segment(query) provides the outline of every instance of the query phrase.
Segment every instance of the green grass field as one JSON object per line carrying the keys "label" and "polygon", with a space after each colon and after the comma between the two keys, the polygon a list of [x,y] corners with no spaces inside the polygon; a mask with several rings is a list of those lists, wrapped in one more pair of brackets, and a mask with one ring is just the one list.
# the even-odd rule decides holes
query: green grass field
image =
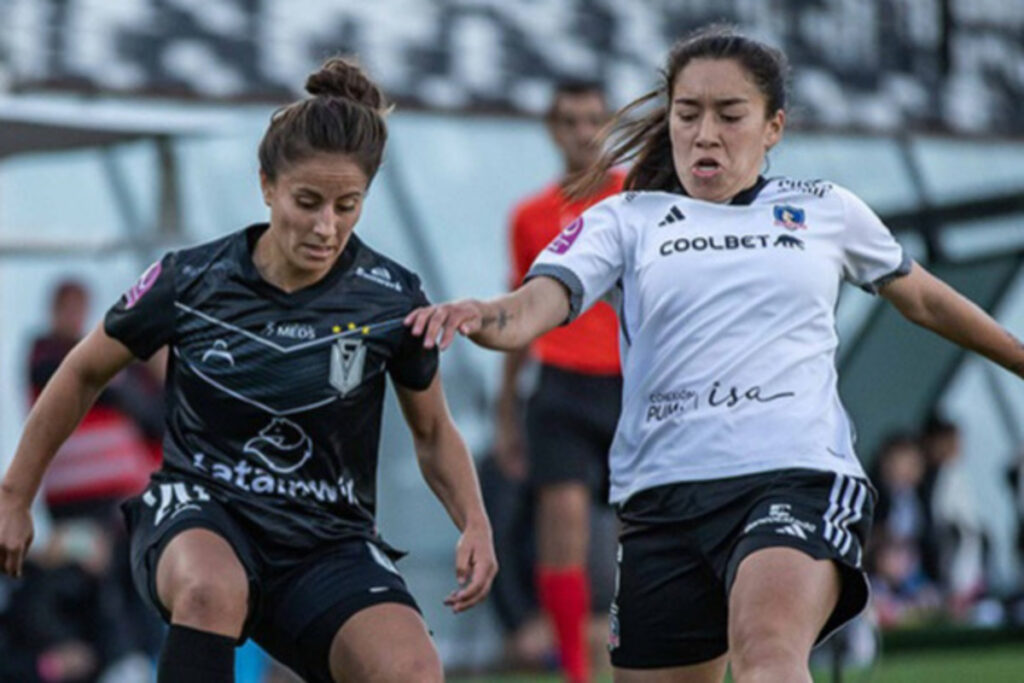
{"label": "green grass field", "polygon": [[[1024,643],[1018,646],[1004,646],[988,649],[958,649],[950,651],[926,651],[888,656],[884,656],[872,671],[850,671],[843,676],[844,683],[1024,683]],[[529,674],[525,675],[511,675],[451,678],[452,683],[561,683],[557,676]],[[816,683],[828,683],[832,680],[828,674],[815,675]]]}
{"label": "green grass field", "polygon": [[[1001,646],[997,648],[921,652],[896,655],[883,658],[874,674],[866,679],[872,683],[1017,683],[1024,681],[1024,643],[1017,646]],[[845,678],[853,683],[863,679],[859,676],[851,675]],[[821,681],[827,681],[829,677],[821,677]]]}

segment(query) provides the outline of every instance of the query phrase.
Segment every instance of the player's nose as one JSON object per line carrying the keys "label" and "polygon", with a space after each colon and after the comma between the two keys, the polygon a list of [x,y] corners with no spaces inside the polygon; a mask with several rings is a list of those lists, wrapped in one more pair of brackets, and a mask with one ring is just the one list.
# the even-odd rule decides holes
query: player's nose
{"label": "player's nose", "polygon": [[318,215],[313,228],[314,234],[324,238],[329,238],[333,236],[335,232],[335,216],[333,211],[323,211]]}
{"label": "player's nose", "polygon": [[712,115],[702,115],[699,124],[695,141],[698,147],[707,147],[714,146],[718,140],[718,127]]}

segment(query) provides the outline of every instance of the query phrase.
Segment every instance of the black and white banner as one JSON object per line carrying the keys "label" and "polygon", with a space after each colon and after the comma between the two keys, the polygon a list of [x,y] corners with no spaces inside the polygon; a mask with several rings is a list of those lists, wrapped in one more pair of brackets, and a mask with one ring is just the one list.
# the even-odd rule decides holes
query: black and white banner
{"label": "black and white banner", "polygon": [[298,93],[306,75],[327,55],[354,52],[395,99],[433,108],[538,111],[545,106],[553,80],[568,77],[602,80],[618,105],[649,89],[672,40],[710,21],[731,21],[748,33],[784,48],[792,61],[795,112],[803,123],[831,128],[926,129],[1014,134],[1024,129],[1024,2],[1001,0],[73,0],[0,0],[0,88],[23,89],[39,86],[236,100],[288,99]]}

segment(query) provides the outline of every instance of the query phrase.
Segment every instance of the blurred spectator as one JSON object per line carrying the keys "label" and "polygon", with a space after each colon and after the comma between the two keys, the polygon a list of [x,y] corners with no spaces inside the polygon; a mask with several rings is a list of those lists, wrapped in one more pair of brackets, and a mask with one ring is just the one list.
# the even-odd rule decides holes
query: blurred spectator
{"label": "blurred spectator", "polygon": [[942,591],[946,594],[953,616],[963,618],[984,588],[984,569],[983,562],[985,543],[982,521],[974,496],[969,472],[962,458],[962,444],[958,427],[953,423],[938,416],[932,416],[927,420],[922,441],[928,464],[925,485],[935,529],[933,547],[934,557],[928,559],[935,563]]}
{"label": "blurred spectator", "polygon": [[1006,481],[1008,485],[1016,518],[1015,522],[1016,528],[1017,577],[1015,589],[1004,596],[1006,612],[1011,623],[1017,626],[1024,625],[1024,563],[1024,448],[1017,452],[1016,458],[1006,470]]}
{"label": "blurred spectator", "polygon": [[0,680],[30,683],[89,683],[93,681],[125,683],[149,680],[151,667],[146,659],[135,654],[123,620],[123,604],[113,585],[106,579],[110,571],[113,550],[109,533],[95,523],[80,520],[61,522],[55,526],[47,544],[32,551],[22,580],[0,579]]}
{"label": "blurred spectator", "polygon": [[[1020,450],[1017,455],[1017,460],[1007,469],[1007,478],[1017,518],[1017,552],[1019,560],[1024,561],[1024,450]],[[1024,579],[1020,583],[1024,584]]]}
{"label": "blurred spectator", "polygon": [[[162,406],[144,398],[147,394],[153,395],[144,370],[134,372],[131,377],[122,378],[101,395],[73,434],[58,452],[43,481],[42,489],[45,500],[54,516],[75,516],[82,514],[110,515],[118,501],[142,491],[148,481],[149,475],[158,463],[154,461],[153,449],[146,437],[148,431],[151,440],[158,438],[160,429],[152,424],[161,422]],[[32,402],[37,398],[64,358],[81,338],[88,307],[88,296],[84,287],[77,282],[66,280],[58,284],[53,297],[49,331],[33,341],[29,361],[29,373]]]}
{"label": "blurred spectator", "polygon": [[[162,377],[148,365],[136,364],[124,372],[102,393],[71,436],[59,450],[42,483],[42,496],[54,521],[54,535],[59,543],[61,538],[77,539],[77,544],[102,548],[103,561],[85,566],[91,580],[82,583],[111,613],[119,635],[111,638],[122,643],[118,654],[129,660],[136,654],[156,655],[162,626],[144,607],[131,582],[127,538],[118,506],[122,500],[140,492],[147,485],[150,473],[158,466],[163,417]],[[83,336],[89,301],[87,290],[78,282],[64,279],[54,290],[48,331],[34,340],[29,357],[30,398],[34,403],[67,354]],[[75,530],[70,536],[62,535],[62,528]],[[82,558],[74,552],[60,557]],[[109,655],[100,659],[107,663]]]}
{"label": "blurred spectator", "polygon": [[938,591],[922,571],[917,551],[911,540],[893,537],[883,532],[876,537],[871,555],[869,574],[872,587],[873,604],[881,628],[914,625],[940,615],[941,599]]}
{"label": "blurred spectator", "polygon": [[922,561],[926,546],[932,538],[931,509],[925,484],[927,464],[922,444],[910,434],[898,433],[890,436],[883,443],[875,459],[872,478],[878,489],[878,503],[868,562],[874,607],[880,628],[909,625],[937,615],[941,606],[941,598],[935,584],[937,577],[928,575]]}
{"label": "blurred spectator", "polygon": [[[876,531],[889,537],[910,544],[918,557],[922,556],[925,540],[931,536],[931,513],[924,487],[926,464],[924,453],[918,441],[910,434],[897,434],[888,438],[883,444],[875,461],[875,471],[872,478],[877,486],[879,496],[875,522]],[[936,576],[929,576],[933,581]]]}

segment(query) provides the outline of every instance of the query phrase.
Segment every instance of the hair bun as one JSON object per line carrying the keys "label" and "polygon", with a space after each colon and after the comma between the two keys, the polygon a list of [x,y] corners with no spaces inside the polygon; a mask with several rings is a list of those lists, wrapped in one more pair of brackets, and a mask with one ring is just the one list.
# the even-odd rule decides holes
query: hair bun
{"label": "hair bun", "polygon": [[334,57],[327,60],[318,71],[308,77],[305,88],[308,93],[314,96],[337,97],[351,100],[378,111],[383,111],[389,106],[384,94],[370,79],[360,66],[354,62],[341,57]]}

